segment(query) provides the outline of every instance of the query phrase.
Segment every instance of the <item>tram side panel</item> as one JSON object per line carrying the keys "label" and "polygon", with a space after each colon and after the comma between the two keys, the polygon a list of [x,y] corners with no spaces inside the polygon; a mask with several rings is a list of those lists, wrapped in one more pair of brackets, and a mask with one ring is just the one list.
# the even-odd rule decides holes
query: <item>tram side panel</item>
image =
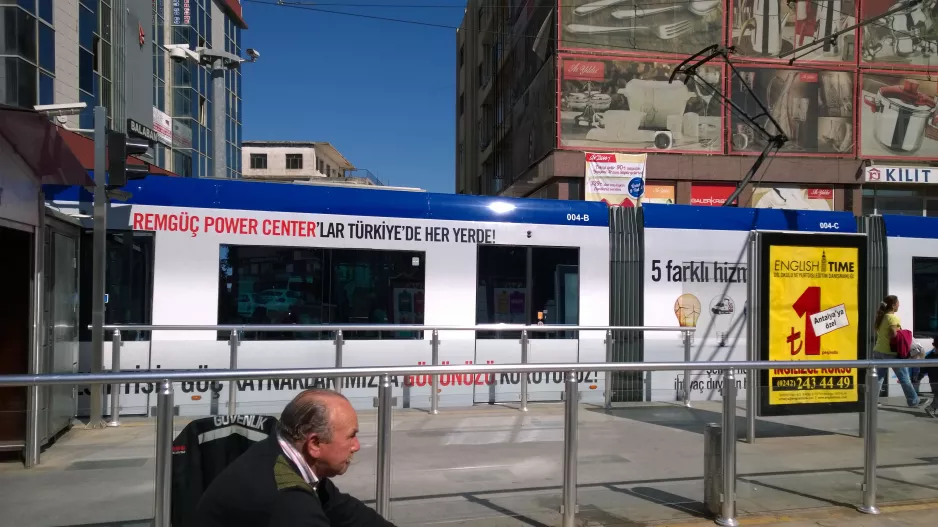
{"label": "tram side panel", "polygon": [[[911,330],[916,341],[927,350],[932,349],[932,340],[938,333],[938,262],[938,218],[883,215],[887,239],[887,271],[888,279],[887,294],[898,296],[900,305],[898,312],[903,328]],[[895,374],[890,369],[890,384],[895,385]]]}
{"label": "tram side panel", "polygon": [[[770,230],[856,232],[855,222],[849,213],[767,210],[669,205],[649,205],[644,207],[645,250],[644,259],[644,325],[696,328],[691,343],[690,359],[694,361],[742,361],[747,359],[746,308],[748,285],[751,274],[747,252],[751,230]],[[646,332],[644,336],[644,362],[683,362],[685,357],[684,343],[681,334],[670,332]],[[683,399],[684,371],[646,372],[645,400],[674,401]],[[721,398],[722,380],[720,373],[713,371],[693,371],[690,380],[691,400],[717,400]],[[748,388],[743,372],[738,372],[737,383],[740,398],[744,397]]]}
{"label": "tram side panel", "polygon": [[[578,298],[575,313],[566,312],[566,321],[583,325],[608,325],[608,232],[604,227],[449,221],[133,205],[126,228],[156,231],[153,294],[153,324],[219,324],[219,297],[226,270],[222,260],[234,250],[248,255],[253,248],[272,247],[299,250],[311,248],[401,251],[413,253],[412,266],[424,266],[424,283],[398,289],[415,303],[422,296],[424,321],[428,325],[475,325],[481,306],[477,271],[479,246],[504,245],[527,247],[576,247],[579,253],[578,272],[572,277],[556,269],[556,282],[566,284],[568,293]],[[229,368],[229,346],[213,332],[155,331],[149,346],[149,367],[162,369]],[[322,339],[278,340],[243,340],[238,350],[239,368],[297,368],[334,367],[335,348],[330,334]],[[429,332],[422,337],[413,333],[394,335],[346,335],[342,366],[418,365],[432,363]],[[520,346],[517,340],[476,340],[471,332],[441,331],[440,360],[445,364],[520,362]],[[500,400],[519,400],[520,384],[514,376],[451,376],[440,378],[441,405],[461,406],[489,397],[493,384]],[[321,379],[239,381],[238,412],[275,412],[302,388],[329,384]],[[531,339],[529,362],[601,362],[604,358],[601,332],[583,332],[580,340]],[[227,412],[228,383],[193,383],[177,385],[180,415],[203,415]],[[394,378],[394,395],[414,407],[429,407],[430,396],[429,378]],[[345,379],[344,392],[358,408],[372,408],[377,379]],[[561,375],[532,376],[529,386],[530,400],[556,400],[563,389]],[[132,387],[121,403],[125,409],[146,407],[148,387]],[[602,378],[593,373],[580,382],[585,399],[602,397]],[[421,323],[406,316],[407,308],[392,305],[386,314],[387,323]],[[186,216],[191,228],[171,228],[171,219]],[[376,323],[374,314],[362,313],[362,323]],[[290,291],[290,280],[275,289],[285,294]],[[261,259],[247,259],[250,265],[265,265]],[[394,234],[375,237],[380,230]],[[292,322],[319,323],[316,319]]]}

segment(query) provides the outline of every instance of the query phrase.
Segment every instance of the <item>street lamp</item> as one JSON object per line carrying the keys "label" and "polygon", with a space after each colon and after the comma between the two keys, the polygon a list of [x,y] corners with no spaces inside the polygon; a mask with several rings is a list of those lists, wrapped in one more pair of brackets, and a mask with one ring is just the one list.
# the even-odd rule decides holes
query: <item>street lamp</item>
{"label": "street lamp", "polygon": [[211,69],[213,81],[213,98],[215,102],[212,125],[214,133],[213,141],[214,176],[220,178],[226,177],[226,165],[227,157],[226,138],[224,134],[226,127],[224,74],[226,70],[232,70],[239,69],[242,62],[248,61],[253,63],[260,57],[260,53],[252,47],[246,50],[250,59],[246,59],[234,54],[221,50],[204,47],[190,48],[188,44],[166,44],[162,46],[168,51],[171,59],[175,62],[181,64],[190,61]]}

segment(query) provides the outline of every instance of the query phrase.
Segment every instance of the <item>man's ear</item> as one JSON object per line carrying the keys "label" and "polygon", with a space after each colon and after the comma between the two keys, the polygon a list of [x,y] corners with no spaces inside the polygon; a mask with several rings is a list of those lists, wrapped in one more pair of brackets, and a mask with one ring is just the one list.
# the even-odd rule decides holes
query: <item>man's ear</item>
{"label": "man's ear", "polygon": [[306,454],[315,459],[320,457],[321,449],[321,441],[318,435],[314,433],[309,436],[304,444],[304,449]]}

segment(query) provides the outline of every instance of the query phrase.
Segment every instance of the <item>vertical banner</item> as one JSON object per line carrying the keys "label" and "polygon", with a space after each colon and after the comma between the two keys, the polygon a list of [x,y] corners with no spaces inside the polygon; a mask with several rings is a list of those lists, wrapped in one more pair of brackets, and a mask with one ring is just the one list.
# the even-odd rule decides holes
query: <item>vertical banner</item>
{"label": "vertical banner", "polygon": [[805,361],[803,368],[762,371],[761,416],[858,412],[862,404],[857,382],[862,379],[855,368],[813,368],[811,361],[857,360],[866,358],[866,310],[865,283],[866,237],[853,235],[811,235],[779,233],[762,233],[762,244],[760,305],[765,306],[762,315],[762,361]]}
{"label": "vertical banner", "polygon": [[615,154],[591,153],[586,152],[586,178],[585,201],[602,201],[611,206],[637,207],[645,193],[645,170],[647,158],[647,154]]}

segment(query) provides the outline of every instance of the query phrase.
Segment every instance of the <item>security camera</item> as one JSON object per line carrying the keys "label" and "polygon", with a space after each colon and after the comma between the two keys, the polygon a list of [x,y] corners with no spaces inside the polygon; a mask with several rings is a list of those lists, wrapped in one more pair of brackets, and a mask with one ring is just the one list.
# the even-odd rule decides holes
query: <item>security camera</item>
{"label": "security camera", "polygon": [[52,117],[76,115],[85,110],[87,106],[85,102],[79,102],[77,103],[62,103],[58,104],[36,105],[34,106],[34,110]]}
{"label": "security camera", "polygon": [[169,55],[172,60],[177,63],[184,63],[187,59],[187,54],[184,49],[177,47],[173,47],[170,51]]}
{"label": "security camera", "polygon": [[252,48],[248,48],[246,51],[247,55],[251,58],[252,62],[257,60],[260,56],[260,54],[257,50]]}

